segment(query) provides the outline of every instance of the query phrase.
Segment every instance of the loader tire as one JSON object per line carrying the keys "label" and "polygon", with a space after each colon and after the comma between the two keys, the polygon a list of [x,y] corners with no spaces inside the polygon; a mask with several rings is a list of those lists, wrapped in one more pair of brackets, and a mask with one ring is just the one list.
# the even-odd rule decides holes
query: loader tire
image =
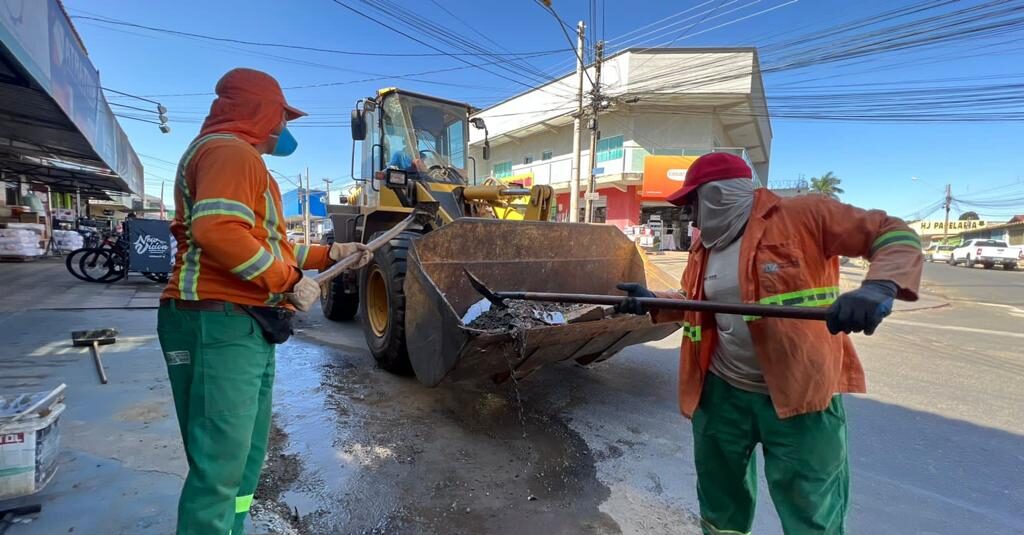
{"label": "loader tire", "polygon": [[419,238],[420,234],[413,232],[402,232],[387,245],[375,251],[373,261],[359,272],[359,297],[362,326],[368,347],[380,367],[387,371],[398,375],[411,376],[413,372],[406,343],[404,279],[406,275],[407,257],[412,241]]}
{"label": "loader tire", "polygon": [[334,321],[350,321],[355,317],[359,309],[359,297],[358,293],[345,293],[346,276],[342,275],[333,280],[321,297],[321,306],[324,316],[328,319]]}

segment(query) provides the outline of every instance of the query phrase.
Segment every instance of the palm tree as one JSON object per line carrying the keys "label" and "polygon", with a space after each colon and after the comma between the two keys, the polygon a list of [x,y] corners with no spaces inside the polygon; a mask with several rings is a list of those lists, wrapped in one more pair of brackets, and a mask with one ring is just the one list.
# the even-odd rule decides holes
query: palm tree
{"label": "palm tree", "polygon": [[830,197],[834,199],[838,199],[840,194],[844,193],[843,189],[839,187],[841,180],[830,171],[820,177],[812,177],[810,189],[812,192]]}

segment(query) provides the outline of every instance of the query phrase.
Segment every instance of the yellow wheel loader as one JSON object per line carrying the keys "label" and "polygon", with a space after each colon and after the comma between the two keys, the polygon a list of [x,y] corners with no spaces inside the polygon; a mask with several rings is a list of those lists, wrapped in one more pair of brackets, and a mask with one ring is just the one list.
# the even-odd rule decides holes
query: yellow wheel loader
{"label": "yellow wheel loader", "polygon": [[[487,179],[478,184],[475,159],[468,152],[469,127],[485,130],[482,158],[488,160],[490,149],[483,120],[468,118],[474,109],[466,104],[389,87],[357,102],[351,121],[353,142],[352,177],[359,185],[343,205],[330,206],[332,229],[324,241],[368,243],[404,220],[420,205],[431,204],[434,220],[407,228],[374,254],[373,262],[355,273],[348,273],[331,281],[321,300],[325,316],[333,320],[350,320],[359,315],[369,350],[382,368],[398,374],[413,374],[430,387],[445,381],[490,378],[498,381],[525,375],[547,362],[572,359],[582,364],[603,360],[629,345],[659,339],[679,328],[677,324],[655,325],[645,316],[616,315],[605,309],[588,315],[591,320],[514,331],[482,331],[463,324],[462,317],[480,298],[462,272],[465,267],[492,286],[505,289],[613,294],[618,281],[639,281],[657,288],[676,285],[648,263],[632,242],[614,226],[549,222],[554,198],[552,187],[538,184],[528,188]],[[359,173],[355,172],[357,141],[361,144]],[[658,274],[657,280],[648,280],[647,272]]]}

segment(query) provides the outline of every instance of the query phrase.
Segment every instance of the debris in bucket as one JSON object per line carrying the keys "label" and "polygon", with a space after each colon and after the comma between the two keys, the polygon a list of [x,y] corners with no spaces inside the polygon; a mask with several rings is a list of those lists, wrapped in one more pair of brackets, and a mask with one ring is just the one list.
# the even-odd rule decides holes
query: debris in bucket
{"label": "debris in bucket", "polygon": [[566,324],[566,316],[571,312],[582,307],[584,305],[534,302],[515,300],[507,300],[507,308],[489,307],[482,311],[485,307],[477,303],[470,309],[476,312],[475,317],[468,313],[463,319],[469,319],[468,326],[475,329],[494,331],[501,331],[522,328],[526,329],[550,325]]}

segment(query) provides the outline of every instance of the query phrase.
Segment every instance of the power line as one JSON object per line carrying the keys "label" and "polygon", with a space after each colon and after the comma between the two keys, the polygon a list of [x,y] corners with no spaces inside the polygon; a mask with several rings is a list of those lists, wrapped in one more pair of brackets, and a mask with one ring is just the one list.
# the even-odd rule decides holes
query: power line
{"label": "power line", "polygon": [[[538,5],[540,5],[546,10],[551,13],[559,24],[560,29],[565,37],[569,46],[574,52],[574,54],[580,63],[587,65],[584,57],[580,55],[580,52],[576,50],[572,39],[569,35],[567,28],[568,26],[566,22],[561,18],[553,7],[544,5],[544,4],[538,1]],[[586,68],[582,70],[591,83],[591,87],[594,87],[594,82]]]}
{"label": "power line", "polygon": [[105,87],[101,87],[102,90],[124,96],[152,103],[160,106],[160,102],[136,95]]}
{"label": "power line", "polygon": [[150,155],[137,152],[135,153],[141,157],[163,163],[168,164],[176,168],[179,162],[175,162],[163,159]]}
{"label": "power line", "polygon": [[[404,31],[366,14],[346,4],[340,0],[331,0],[336,4],[347,10],[371,21],[411,40],[445,55],[451,56],[443,50],[423,40]],[[455,59],[469,66],[479,68],[484,71],[528,88],[532,88],[532,86],[517,79],[502,75],[473,64],[458,56],[452,56]]]}
{"label": "power line", "polygon": [[245,40],[201,34],[145,25],[111,18],[80,15],[72,15],[73,19],[96,21],[107,24],[142,29],[155,32],[219,42],[223,42],[253,46],[307,51],[352,56],[391,57],[414,57],[465,56],[514,56],[521,55],[526,56],[559,52],[561,50],[556,50],[525,52],[512,52],[489,54],[467,53],[395,53],[356,51],[324,48],[309,46]]}
{"label": "power line", "polygon": [[159,113],[160,110],[143,108],[124,104],[116,102],[107,102],[111,106],[116,106],[129,109],[150,113]]}
{"label": "power line", "polygon": [[[473,86],[441,82],[437,82],[415,78],[419,76],[444,73],[475,68],[482,66],[499,64],[507,62],[507,60],[494,60],[496,61],[446,68],[395,75],[384,75],[354,80],[338,81],[286,86],[282,87],[283,90],[294,90],[309,89],[350,85],[361,83],[395,79],[405,79],[417,82],[475,89],[483,88],[483,86]],[[171,97],[214,96],[215,92],[207,91],[205,92],[193,92],[162,94],[151,94],[146,96],[161,98]]]}
{"label": "power line", "polygon": [[121,118],[133,120],[152,124],[157,125],[163,125],[166,123],[162,123],[155,121],[151,120],[137,117],[128,115],[114,113],[113,115]]}
{"label": "power line", "polygon": [[[446,26],[430,19],[421,12],[411,10],[392,0],[362,0],[362,3],[379,12],[379,18],[390,19],[397,22],[399,26],[413,28],[421,30],[424,37],[454,48],[460,51],[487,51],[478,43],[465,37],[459,33],[448,30]],[[513,77],[517,83],[520,78],[525,78],[536,83],[545,83],[549,80],[546,75],[531,65],[522,61],[513,60],[506,64],[500,64],[495,67]],[[497,75],[494,71],[483,69],[487,72]]]}

